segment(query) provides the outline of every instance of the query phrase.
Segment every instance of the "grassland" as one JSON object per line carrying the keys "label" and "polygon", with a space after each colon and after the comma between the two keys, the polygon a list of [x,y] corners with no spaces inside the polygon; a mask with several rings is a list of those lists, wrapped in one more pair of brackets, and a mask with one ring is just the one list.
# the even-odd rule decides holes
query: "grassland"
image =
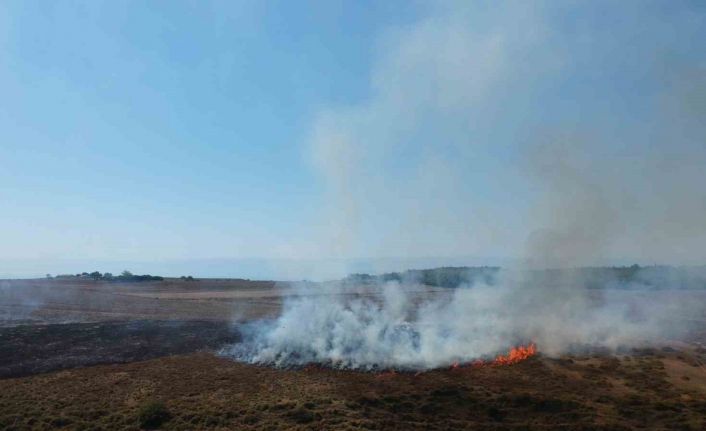
{"label": "grassland", "polygon": [[638,352],[624,356],[586,356],[555,359],[536,357],[512,366],[440,370],[419,374],[378,374],[322,369],[280,370],[241,364],[206,353],[174,356],[127,364],[89,367],[17,379],[0,380],[0,429],[138,429],[151,426],[139,420],[147,405],[162,403],[165,415],[151,427],[179,430],[204,429],[246,429],[251,430],[300,429],[444,430],[453,429],[520,429],[615,430],[648,429],[701,430],[706,426],[706,372],[700,364],[706,359],[704,352],[669,350]]}

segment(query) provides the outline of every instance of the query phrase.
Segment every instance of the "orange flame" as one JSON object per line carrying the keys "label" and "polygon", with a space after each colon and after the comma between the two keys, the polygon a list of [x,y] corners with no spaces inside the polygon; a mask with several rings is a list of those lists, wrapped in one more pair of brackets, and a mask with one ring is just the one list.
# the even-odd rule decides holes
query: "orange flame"
{"label": "orange flame", "polygon": [[523,361],[536,354],[537,351],[535,343],[531,343],[527,345],[515,347],[510,350],[507,355],[498,355],[493,361],[486,361],[479,359],[465,365],[461,365],[457,362],[454,362],[450,367],[451,370],[455,370],[462,366],[464,367],[469,366],[475,368],[491,365],[489,366],[511,365]]}
{"label": "orange flame", "polygon": [[[516,364],[533,356],[537,353],[536,343],[531,343],[527,345],[522,345],[511,348],[509,352],[505,355],[498,355],[491,361],[487,361],[480,359],[475,360],[472,362],[463,364],[457,361],[451,364],[449,369],[453,371],[458,370],[462,370],[468,367],[476,368],[488,366],[500,366]],[[381,379],[393,378],[398,375],[394,368],[377,373],[376,378]],[[415,377],[423,374],[423,370],[414,374]]]}
{"label": "orange flame", "polygon": [[498,355],[491,363],[491,365],[509,365],[517,363],[527,359],[532,356],[536,354],[536,345],[533,343],[528,344],[530,345],[524,346],[513,347],[507,355]]}

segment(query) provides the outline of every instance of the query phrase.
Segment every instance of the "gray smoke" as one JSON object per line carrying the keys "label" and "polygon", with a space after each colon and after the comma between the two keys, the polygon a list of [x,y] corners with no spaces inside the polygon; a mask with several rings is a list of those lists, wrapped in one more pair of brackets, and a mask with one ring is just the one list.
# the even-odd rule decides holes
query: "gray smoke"
{"label": "gray smoke", "polygon": [[41,295],[37,295],[36,291],[23,288],[23,286],[16,286],[6,280],[0,280],[0,325],[12,325],[25,322],[34,319],[33,313],[43,305],[44,299]]}
{"label": "gray smoke", "polygon": [[[559,354],[578,347],[618,349],[684,335],[701,299],[699,290],[675,291],[679,284],[662,272],[643,271],[629,290],[615,275],[598,277],[577,267],[634,261],[645,263],[702,264],[706,259],[706,82],[702,55],[695,61],[674,62],[661,36],[679,30],[675,40],[690,42],[695,18],[677,14],[657,19],[635,5],[616,5],[612,13],[627,17],[624,28],[611,28],[610,37],[579,26],[570,36],[560,30],[562,13],[581,13],[585,6],[535,2],[506,3],[490,9],[451,2],[429,8],[428,15],[415,24],[383,36],[382,54],[372,70],[371,97],[358,105],[324,111],[316,119],[311,137],[312,158],[329,187],[330,197],[317,247],[330,255],[416,256],[511,255],[523,263],[500,272],[493,283],[468,285],[442,293],[419,295],[417,285],[382,284],[369,287],[361,298],[338,294],[310,295],[305,292],[286,303],[278,320],[252,325],[247,341],[228,352],[241,360],[285,366],[314,362],[354,368],[394,367],[424,369],[495,355],[520,342],[535,341],[544,354]],[[586,89],[592,79],[611,92],[569,95],[586,108],[579,122],[563,123],[552,118],[523,119],[545,111],[541,94],[564,82]],[[600,81],[623,69],[640,73],[633,78],[653,82],[654,94],[638,95]],[[499,164],[486,156],[482,165],[475,164],[478,155],[496,154],[504,144],[517,156]],[[652,38],[661,51],[630,49],[639,38]],[[606,43],[618,52],[598,49],[593,44]]]}
{"label": "gray smoke", "polygon": [[[418,370],[442,367],[492,357],[520,344],[536,342],[543,354],[556,355],[577,349],[598,348],[613,350],[638,346],[683,335],[689,326],[686,315],[696,316],[701,309],[695,305],[691,311],[684,305],[690,302],[697,304],[704,298],[701,290],[685,290],[674,296],[674,290],[647,290],[644,283],[634,289],[610,289],[610,279],[599,289],[590,289],[579,281],[588,278],[577,270],[531,271],[507,271],[502,271],[493,284],[466,285],[429,296],[420,294],[420,286],[391,283],[368,286],[361,293],[355,288],[336,286],[319,286],[316,296],[307,291],[287,301],[279,318],[273,321],[253,323],[245,329],[246,341],[226,350],[226,354],[243,361],[284,367],[316,363],[342,368],[365,369],[393,368]],[[359,293],[356,298],[339,294],[347,288]],[[702,271],[700,280],[702,289],[706,274]]]}

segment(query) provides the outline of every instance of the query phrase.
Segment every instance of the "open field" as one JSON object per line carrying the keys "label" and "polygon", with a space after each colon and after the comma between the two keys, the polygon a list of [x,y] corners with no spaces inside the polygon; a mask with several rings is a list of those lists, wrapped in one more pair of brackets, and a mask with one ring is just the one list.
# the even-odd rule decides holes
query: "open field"
{"label": "open field", "polygon": [[433,371],[422,374],[378,374],[320,369],[280,370],[245,365],[204,353],[168,357],[123,365],[98,366],[15,379],[0,380],[0,426],[4,429],[140,429],[139,411],[151,402],[163,402],[168,415],[163,424],[163,429],[440,429],[600,429],[613,430],[646,429],[702,430],[706,424],[706,370],[697,363],[706,360],[704,352],[655,350],[627,356],[585,356],[557,359],[536,357],[512,366]]}
{"label": "open field", "polygon": [[[276,316],[281,309],[283,300],[291,295],[321,295],[321,290],[309,290],[293,289],[286,283],[232,279],[205,279],[190,281],[175,279],[153,282],[111,282],[76,279],[0,280],[0,326],[24,324],[109,321],[114,320],[192,320],[241,321]],[[369,294],[365,288],[349,288],[344,291],[327,289],[325,294],[362,296]],[[419,287],[420,295],[446,294],[451,290],[444,288]]]}
{"label": "open field", "polygon": [[[237,318],[247,319],[276,314],[281,306],[281,288],[274,283],[244,280],[221,280],[187,281],[172,279],[156,282],[121,283],[75,279],[64,280],[58,279],[48,280],[36,279],[32,280],[0,280],[0,325],[27,323],[87,322],[113,320],[155,319],[174,320],[229,320]],[[229,294],[238,296],[230,299]]]}
{"label": "open field", "polygon": [[[0,328],[0,429],[128,429],[153,428],[185,430],[198,429],[524,429],[652,429],[697,430],[706,429],[706,291],[670,292],[689,296],[692,314],[674,317],[696,322],[691,333],[679,340],[666,340],[648,348],[624,350],[616,354],[594,351],[553,358],[541,354],[514,365],[444,369],[421,373],[371,373],[314,368],[284,370],[241,364],[215,354],[220,347],[239,340],[238,321],[276,315],[288,290],[274,283],[237,280],[167,281],[132,284],[27,280],[3,282],[1,309],[4,327]],[[430,289],[426,294],[437,295],[446,291]],[[657,297],[666,292],[651,292]]]}

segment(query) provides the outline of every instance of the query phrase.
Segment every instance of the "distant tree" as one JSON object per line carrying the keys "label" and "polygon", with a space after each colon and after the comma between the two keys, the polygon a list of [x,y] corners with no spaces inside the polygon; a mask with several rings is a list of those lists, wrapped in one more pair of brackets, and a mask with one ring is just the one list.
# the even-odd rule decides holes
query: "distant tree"
{"label": "distant tree", "polygon": [[52,275],[48,273],[46,275],[47,280],[48,279],[52,279]]}
{"label": "distant tree", "polygon": [[86,275],[77,274],[77,277],[85,278],[90,277],[97,280],[107,280],[117,282],[132,282],[155,281],[161,281],[165,279],[160,276],[154,276],[149,274],[141,275],[137,275],[125,269],[120,275],[116,276],[111,273],[107,272],[103,274],[97,271],[90,273],[83,273]]}

